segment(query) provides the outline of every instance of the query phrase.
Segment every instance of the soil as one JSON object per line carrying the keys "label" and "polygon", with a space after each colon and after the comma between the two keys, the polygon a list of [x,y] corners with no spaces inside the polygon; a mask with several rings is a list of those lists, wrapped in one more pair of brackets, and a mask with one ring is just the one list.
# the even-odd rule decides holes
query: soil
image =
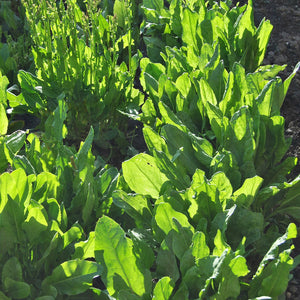
{"label": "soil", "polygon": [[[295,66],[300,60],[300,4],[299,0],[253,0],[254,4],[255,25],[258,26],[260,22],[264,17],[269,20],[274,27],[271,36],[263,64],[278,64],[280,65],[287,64],[286,70],[279,74],[282,79],[287,78],[292,72]],[[286,136],[292,138],[292,143],[287,156],[293,156],[298,157],[298,163],[290,175],[290,179],[293,179],[300,174],[300,109],[300,72],[298,72],[292,82],[289,89],[281,111],[286,121]],[[291,299],[295,300],[300,299],[300,265],[293,272],[293,277],[290,281],[286,294],[286,299]],[[294,241],[295,247],[293,254],[295,256],[300,254],[300,240],[299,238]]]}

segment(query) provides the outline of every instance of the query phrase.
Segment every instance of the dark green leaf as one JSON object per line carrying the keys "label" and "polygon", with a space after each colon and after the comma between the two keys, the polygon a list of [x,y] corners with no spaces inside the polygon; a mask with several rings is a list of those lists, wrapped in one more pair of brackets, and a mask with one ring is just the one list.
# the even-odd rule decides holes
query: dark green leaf
{"label": "dark green leaf", "polygon": [[92,286],[92,279],[96,276],[102,274],[102,269],[100,265],[94,262],[83,260],[75,259],[77,260],[73,260],[67,261],[63,263],[54,269],[51,275],[45,278],[42,284],[44,286],[49,285],[53,285],[57,290],[60,294],[67,295],[76,295],[82,293],[88,289]]}

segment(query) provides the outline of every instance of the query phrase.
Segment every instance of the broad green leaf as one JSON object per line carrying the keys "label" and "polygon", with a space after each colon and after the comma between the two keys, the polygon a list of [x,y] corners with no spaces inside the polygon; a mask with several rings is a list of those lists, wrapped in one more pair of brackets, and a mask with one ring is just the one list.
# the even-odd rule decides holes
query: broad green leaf
{"label": "broad green leaf", "polygon": [[162,172],[166,174],[171,183],[173,184],[177,191],[178,190],[183,190],[187,188],[190,184],[190,180],[188,176],[176,165],[176,162],[174,165],[174,160],[176,160],[176,155],[181,153],[180,151],[176,153],[175,154],[171,161],[165,154],[164,152],[154,151],[154,155],[157,159],[157,162],[158,166]]}
{"label": "broad green leaf", "polygon": [[208,102],[214,105],[217,105],[217,100],[213,90],[210,86],[208,82],[205,79],[201,78],[199,82],[199,86],[200,90],[201,99],[203,102],[205,106],[207,102]]}
{"label": "broad green leaf", "polygon": [[181,150],[179,156],[174,160],[176,164],[180,165],[180,167],[186,170],[189,175],[193,175],[197,167],[198,163],[197,159],[195,158],[194,151],[191,141],[187,133],[180,130],[176,127],[168,124],[163,126],[161,130],[161,134],[166,140],[168,148],[170,154],[174,156],[178,150]]}
{"label": "broad green leaf", "polygon": [[[201,48],[199,60],[199,67],[202,72],[204,72],[205,68],[210,61],[212,61],[212,65],[216,60],[216,56],[214,59],[213,57],[216,52],[214,47],[212,45],[205,43],[204,43]],[[198,75],[197,78],[199,78]],[[200,74],[202,74],[201,72]],[[210,65],[211,67],[211,64]]]}
{"label": "broad green leaf", "polygon": [[227,249],[231,250],[230,249],[230,246],[225,242],[224,237],[221,231],[218,228],[217,233],[214,239],[214,241],[215,247],[213,251],[213,255],[220,256],[221,256],[223,252]]}
{"label": "broad green leaf", "polygon": [[106,170],[105,170],[103,174],[102,172],[96,177],[97,185],[98,185],[102,195],[105,197],[110,197],[112,193],[115,189],[117,182],[117,181],[119,177],[119,173],[117,169],[115,168],[110,168]]}
{"label": "broad green leaf", "polygon": [[132,249],[133,245],[132,241],[128,238],[126,238],[125,233],[117,223],[108,217],[105,216],[100,218],[96,225],[95,234],[95,253],[96,261],[106,266],[105,267],[103,278],[108,291],[112,296],[122,289],[129,289],[141,297],[145,292],[145,278],[143,274],[139,269],[137,265],[137,261]]}
{"label": "broad green leaf", "polygon": [[36,171],[31,163],[25,155],[15,155],[13,160],[12,164],[15,170],[16,169],[21,168],[25,170],[26,174],[31,175],[29,174],[33,174],[36,175]]}
{"label": "broad green leaf", "polygon": [[[254,99],[256,99],[257,98],[268,83],[268,80],[264,79],[264,77],[262,73],[264,71],[255,71],[257,72],[247,74],[246,78],[247,82],[248,92],[252,94]],[[267,70],[266,68],[266,74],[267,72],[268,68]],[[270,72],[272,72],[271,69]],[[251,107],[253,105],[252,103]]]}
{"label": "broad green leaf", "polygon": [[[271,114],[273,103],[275,99],[275,94],[276,88],[278,84],[279,79],[273,79],[267,83],[261,92],[255,100],[256,101],[257,101],[260,114],[269,117]],[[277,110],[276,113],[278,112]]]}
{"label": "broad green leaf", "polygon": [[26,135],[25,131],[19,130],[18,130],[13,133],[5,137],[5,140],[7,148],[11,151],[12,154],[16,155],[19,151],[24,145],[26,139]]}
{"label": "broad green leaf", "polygon": [[213,44],[214,40],[213,31],[213,20],[205,19],[200,23],[200,27],[199,29],[201,33],[200,35],[204,43]]}
{"label": "broad green leaf", "polygon": [[247,264],[246,258],[242,256],[238,255],[240,256],[237,256],[230,261],[229,266],[230,267],[233,274],[239,277],[242,277],[247,275],[250,271],[249,272],[246,262]]}
{"label": "broad green leaf", "polygon": [[234,190],[238,189],[241,185],[241,174],[235,158],[230,151],[223,150],[221,151],[216,153],[216,154],[211,163],[210,172],[211,175],[218,172],[219,171],[224,172],[226,176],[229,179]]}
{"label": "broad green leaf", "polygon": [[[11,298],[7,297],[1,290],[0,293],[0,299],[5,300],[11,300]],[[50,300],[56,300],[54,298]]]}
{"label": "broad green leaf", "polygon": [[235,113],[230,121],[230,124],[227,128],[226,134],[225,145],[226,150],[231,151],[239,165],[240,169],[242,173],[245,178],[252,177],[256,174],[253,160],[255,152],[255,146],[253,124],[253,120],[250,115],[248,107],[242,107]]}
{"label": "broad green leaf", "polygon": [[206,112],[209,118],[210,124],[213,131],[219,144],[223,145],[226,137],[225,138],[225,133],[228,126],[229,121],[227,117],[223,116],[222,112],[221,111],[218,107],[214,105],[209,102],[207,102],[206,107]]}
{"label": "broad green leaf", "polygon": [[[7,91],[7,87],[9,83],[8,78],[6,76],[2,75],[2,73],[0,70],[0,105],[4,104],[4,108],[5,108],[7,104],[6,101],[7,100],[6,95]],[[2,44],[2,48],[4,45],[6,44]]]}
{"label": "broad green leaf", "polygon": [[195,152],[194,153],[196,158],[199,162],[199,163],[208,168],[210,165],[212,160],[213,152],[213,148],[211,143],[207,140],[203,138],[201,138],[195,135],[190,132],[188,132],[188,134],[191,140],[192,146]]}
{"label": "broad green leaf", "polygon": [[82,228],[81,227],[78,223],[75,223],[71,228],[62,235],[63,245],[63,249],[64,249],[68,246],[75,241],[79,240],[83,237],[84,233]]}
{"label": "broad green leaf", "polygon": [[295,157],[287,157],[286,159],[282,161],[279,165],[277,165],[271,169],[269,169],[269,171],[264,179],[264,185],[266,185],[267,186],[277,182],[285,182],[287,174],[291,174],[290,173],[294,168],[297,164],[297,158]]}
{"label": "broad green leaf", "polygon": [[206,243],[205,238],[205,234],[202,232],[196,231],[193,237],[192,243],[192,253],[196,260],[201,259],[208,256],[210,254],[210,250]]}
{"label": "broad green leaf", "polygon": [[151,209],[150,210],[151,205],[148,199],[142,195],[129,195],[125,192],[120,190],[116,191],[114,191],[112,195],[114,203],[114,204],[122,209],[130,216],[134,219],[137,225],[137,227],[143,227],[143,224],[147,224],[150,225],[151,223],[152,214]]}
{"label": "broad green leaf", "polygon": [[151,99],[155,101],[157,103],[159,100],[159,96],[158,91],[159,87],[158,80],[157,80],[150,74],[146,72],[144,72],[143,76],[144,78],[146,90],[149,92]]}
{"label": "broad green leaf", "polygon": [[59,182],[57,176],[49,172],[43,172],[39,174],[38,174],[36,178],[36,183],[33,195],[32,194],[33,199],[34,199],[40,203],[42,203],[48,198],[52,198],[56,199],[57,193],[57,191],[59,187]]}
{"label": "broad green leaf", "polygon": [[207,180],[203,171],[197,169],[193,177],[193,181],[191,187],[187,190],[185,194],[187,199],[190,203],[188,210],[190,216],[194,222],[199,222],[202,217],[208,220],[213,220],[217,213],[223,211],[221,203],[218,195],[217,188],[214,184],[210,184]]}
{"label": "broad green leaf", "polygon": [[216,98],[218,102],[218,103],[222,100],[225,89],[226,77],[227,79],[228,73],[226,69],[225,69],[223,61],[220,61],[216,68],[213,70],[209,72],[209,75],[208,82],[214,92]]}
{"label": "broad green leaf", "polygon": [[300,221],[300,207],[298,206],[289,206],[291,207],[281,208],[283,209],[279,209],[275,212],[278,214],[283,214],[281,215],[287,214],[293,218],[298,222]]}
{"label": "broad green leaf", "polygon": [[271,273],[268,277],[264,278],[262,282],[261,287],[258,293],[262,295],[267,295],[275,298],[281,295],[286,291],[288,284],[289,278],[289,274],[292,268],[293,263],[293,259],[292,259],[287,251],[283,251],[285,252],[280,253],[277,263],[268,265],[265,270],[270,269],[269,272]]}
{"label": "broad green leaf", "polygon": [[61,264],[53,270],[52,274],[44,279],[42,286],[54,286],[60,294],[69,295],[76,295],[82,293],[88,289],[92,286],[92,281],[95,276],[101,275],[102,271],[102,267],[98,264],[94,262],[83,260],[76,259],[67,261]]}
{"label": "broad green leaf", "polygon": [[[124,0],[116,0],[114,3],[114,16],[116,16],[117,22],[120,27],[125,28],[126,15],[126,11],[127,9]],[[127,10],[127,14],[129,13]]]}
{"label": "broad green leaf", "polygon": [[143,2],[143,6],[144,6],[149,9],[153,9],[159,11],[164,8],[164,4],[163,0],[144,0]]}
{"label": "broad green leaf", "polygon": [[165,241],[168,247],[176,256],[181,261],[185,254],[190,248],[192,240],[193,232],[190,228],[184,227],[180,224],[176,218],[175,217],[172,221],[176,228],[176,229],[170,231],[167,236],[166,235]]}
{"label": "broad green leaf", "polygon": [[181,211],[182,212],[186,211],[189,205],[185,198],[184,191],[177,191],[173,189],[172,190],[172,186],[169,186],[169,190],[168,188],[165,193],[157,200],[157,203],[163,202],[167,202],[168,203],[172,206],[173,209],[179,212]]}
{"label": "broad green leaf", "polygon": [[67,109],[64,97],[66,96],[63,94],[59,97],[58,101],[58,105],[54,111],[54,113],[53,117],[46,121],[46,125],[48,125],[45,129],[46,133],[49,137],[50,138],[54,138],[56,142],[61,143],[63,142],[63,140],[66,136],[67,131],[64,122],[67,116]]}
{"label": "broad green leaf", "polygon": [[257,61],[257,65],[260,66],[263,61],[267,47],[272,29],[273,29],[273,25],[271,24],[269,20],[265,20],[265,18],[263,18],[256,32],[256,36],[255,36],[258,41]]}
{"label": "broad green leaf", "polygon": [[172,229],[176,231],[177,231],[177,227],[174,222],[173,219],[175,219],[179,222],[182,227],[190,228],[193,232],[194,230],[193,228],[188,221],[188,218],[182,213],[175,211],[169,203],[159,203],[156,209],[155,215],[154,217],[157,224],[160,229],[167,235]]}
{"label": "broad green leaf", "polygon": [[188,295],[190,296],[187,298],[182,298],[185,299],[198,299],[198,297],[200,290],[204,285],[207,278],[207,274],[204,273],[208,271],[207,266],[200,266],[203,268],[200,268],[194,265],[191,267],[184,273],[182,281],[184,287],[188,287],[187,288],[189,292]]}
{"label": "broad green leaf", "polygon": [[153,102],[149,97],[145,102],[143,106],[142,107],[141,121],[145,124],[150,125],[154,125],[154,124],[156,117],[157,113]]}
{"label": "broad green leaf", "polygon": [[118,294],[118,299],[121,300],[137,300],[141,299],[140,297],[135,294],[133,294],[135,293],[129,290],[121,290]]}
{"label": "broad green leaf", "polygon": [[225,249],[222,254],[218,257],[209,257],[199,260],[199,267],[205,268],[209,270],[209,271],[204,270],[206,276],[208,277],[204,285],[199,294],[200,298],[204,299],[209,297],[211,294],[211,288],[217,286],[218,286],[217,293],[214,293],[214,296],[219,297],[225,297],[226,299],[231,297],[235,298],[239,295],[240,289],[240,285],[238,279],[231,271],[228,265],[231,259],[234,254],[229,249]]}
{"label": "broad green leaf", "polygon": [[10,159],[5,156],[8,156],[9,158],[8,151],[8,150],[5,144],[3,136],[2,139],[0,136],[0,173],[2,173],[6,171],[8,166],[8,159]]}
{"label": "broad green leaf", "polygon": [[149,195],[154,198],[158,198],[163,184],[169,179],[161,172],[157,166],[156,159],[149,155],[141,153],[126,161],[122,163],[123,174],[126,181],[129,186],[134,192],[139,193],[145,195]]}
{"label": "broad green leaf", "polygon": [[7,277],[3,283],[4,289],[5,289],[8,296],[14,299],[24,299],[30,296],[30,285],[26,283],[21,281],[17,281],[8,277]]}
{"label": "broad green leaf", "polygon": [[8,125],[8,119],[7,117],[5,108],[1,102],[0,105],[0,135],[5,135],[7,133]]}
{"label": "broad green leaf", "polygon": [[54,232],[52,239],[49,243],[49,245],[45,250],[41,258],[37,262],[37,266],[40,267],[50,262],[55,261],[55,256],[60,249],[61,247],[61,240],[62,242],[61,235],[63,233],[58,231]]}
{"label": "broad green leaf", "polygon": [[142,70],[140,81],[144,89],[145,90],[150,93],[151,96],[155,96],[152,100],[158,101],[158,82],[161,75],[165,73],[165,68],[162,64],[150,62],[149,58],[142,58],[140,62],[140,66]]}
{"label": "broad green leaf", "polygon": [[20,84],[22,91],[23,96],[26,103],[29,107],[35,111],[37,111],[40,109],[45,108],[46,104],[39,93],[36,88],[37,87],[43,86],[43,81],[39,79],[32,74],[28,72],[21,70],[18,74],[18,80]]}
{"label": "broad green leaf", "polygon": [[[252,49],[254,45],[253,46],[254,41],[253,37],[255,33],[254,19],[253,12],[253,7],[252,0],[251,1],[249,0],[246,10],[242,16],[239,20],[236,31],[235,38],[237,50],[238,54],[242,56],[242,60],[245,65],[251,65],[252,62],[246,60],[248,59],[251,54]],[[249,71],[253,71],[253,67],[252,69],[251,67]],[[258,68],[255,64],[254,69]],[[247,49],[249,51],[244,51]],[[248,54],[248,56],[245,55]]]}
{"label": "broad green leaf", "polygon": [[[272,299],[277,297],[282,294],[286,290],[288,283],[289,277],[289,273],[293,267],[293,259],[290,257],[291,249],[285,250],[280,253],[280,247],[288,240],[297,237],[297,229],[295,224],[291,223],[288,228],[285,234],[277,239],[270,248],[264,257],[259,266],[255,275],[254,275],[250,284],[249,296],[254,298],[257,294],[260,295],[264,295],[271,296]],[[288,245],[285,246],[287,249]]]}
{"label": "broad green leaf", "polygon": [[48,222],[46,212],[43,206],[34,200],[30,200],[32,201],[28,207],[28,214],[26,219],[22,225],[23,230],[27,233],[27,237],[30,242],[32,243],[37,240],[40,236],[42,232],[46,231],[48,226]]}
{"label": "broad green leaf", "polygon": [[198,15],[196,12],[192,12],[189,8],[185,8],[183,11],[182,28],[183,28],[182,39],[186,44],[187,45],[192,45],[196,51],[198,48],[197,35],[196,31],[198,20]]}
{"label": "broad green leaf", "polygon": [[224,209],[226,207],[227,201],[232,195],[232,191],[233,191],[231,184],[229,180],[223,172],[216,172],[212,177],[210,181],[210,184],[212,184],[216,185],[217,189],[218,189],[219,193],[220,202],[222,203]]}
{"label": "broad green leaf", "polygon": [[180,278],[180,273],[177,264],[176,258],[172,251],[165,249],[160,248],[158,251],[156,261],[157,268],[156,271],[157,274],[162,277],[166,276],[169,277],[175,282]]}
{"label": "broad green leaf", "polygon": [[180,288],[178,289],[172,298],[173,300],[177,300],[188,299],[189,297],[189,292],[187,286],[185,284],[181,284]]}
{"label": "broad green leaf", "polygon": [[17,257],[13,257],[6,261],[5,263],[2,270],[2,283],[4,282],[6,278],[10,278],[16,281],[22,281],[23,278],[22,273],[22,268],[20,263]]}
{"label": "broad green leaf", "polygon": [[94,131],[92,127],[91,127],[88,135],[85,141],[81,145],[80,149],[76,157],[75,161],[75,165],[76,165],[79,172],[80,172],[87,167],[86,166],[88,154],[91,148],[94,137]]}
{"label": "broad green leaf", "polygon": [[247,246],[257,241],[261,238],[263,232],[264,226],[264,217],[262,213],[254,212],[250,210],[245,208],[237,207],[232,215],[229,220],[228,227],[226,231],[226,236],[232,247],[237,247],[242,239],[246,236],[246,246]]}
{"label": "broad green leaf", "polygon": [[257,174],[265,174],[266,179],[273,177],[275,172],[276,164],[280,162],[290,146],[291,140],[285,137],[284,130],[284,118],[281,116],[277,116],[269,117],[261,116],[259,132],[260,134],[258,142],[258,147],[256,151],[255,163],[257,172]]}
{"label": "broad green leaf", "polygon": [[246,179],[243,184],[238,190],[234,192],[233,197],[234,201],[239,205],[246,207],[250,207],[254,200],[263,182],[263,178],[262,178],[258,176],[254,176],[254,177]]}
{"label": "broad green leaf", "polygon": [[171,1],[169,9],[171,14],[170,25],[170,26],[172,30],[177,36],[181,36],[182,34],[182,30],[181,17],[182,9],[181,2],[178,0],[174,0],[172,1]]}
{"label": "broad green leaf", "polygon": [[187,131],[186,127],[178,117],[172,111],[169,107],[162,102],[160,101],[158,104],[159,109],[161,116],[162,114],[162,119],[166,124],[170,124],[177,127],[180,130],[185,132]]}
{"label": "broad green leaf", "polygon": [[295,224],[294,223],[290,223],[288,227],[285,234],[277,239],[273,244],[269,250],[264,257],[259,266],[256,273],[253,278],[254,278],[260,275],[263,269],[267,264],[268,261],[274,259],[275,256],[276,258],[276,252],[278,251],[278,247],[286,242],[286,241],[297,237],[297,229]]}
{"label": "broad green leaf", "polygon": [[24,207],[27,207],[29,204],[32,192],[32,187],[30,183],[29,177],[27,177],[23,169],[18,169],[10,173],[3,173],[0,177],[0,187],[1,185],[0,194],[0,200],[1,198],[0,207],[0,214],[5,206],[8,200],[8,195],[16,202],[20,205],[20,209],[21,207],[24,211]]}
{"label": "broad green leaf", "polygon": [[[154,252],[152,248],[154,244],[152,232],[151,233],[146,229],[134,229],[128,231],[128,235],[131,239],[133,243],[133,251],[137,259],[137,260],[142,267],[141,268],[149,269],[145,272],[145,276],[147,276],[151,274],[147,271],[152,268],[154,261],[155,263],[155,256]],[[149,279],[144,281],[149,285],[151,280]]]}
{"label": "broad green leaf", "polygon": [[170,277],[162,277],[157,283],[154,288],[153,294],[153,298],[151,299],[162,300],[168,300],[170,297],[172,293],[174,287],[174,283]]}
{"label": "broad green leaf", "polygon": [[[259,73],[261,77],[265,80],[270,80],[275,77],[276,77],[278,73],[285,70],[286,66],[286,65],[281,66],[279,65],[266,65],[262,66],[259,66],[259,67],[254,74]],[[247,76],[251,74],[251,73],[247,75]]]}
{"label": "broad green leaf", "polygon": [[83,209],[82,210],[82,218],[85,225],[90,224],[88,223],[94,222],[91,220],[91,216],[93,212],[94,208],[96,204],[96,194],[93,183],[85,181],[84,185],[86,190],[86,197]]}
{"label": "broad green leaf", "polygon": [[[3,193],[7,187],[5,185],[1,185],[1,193],[0,202],[1,206],[0,221],[0,248],[1,246],[0,258],[6,254],[8,250],[9,251],[15,248],[17,244],[18,244],[26,238],[22,229],[22,225],[24,221],[25,217],[24,212],[25,209],[23,205],[19,204],[16,197],[12,198],[9,194]],[[1,177],[1,179],[4,179],[4,173]],[[0,183],[4,181],[1,180]]]}
{"label": "broad green leaf", "polygon": [[219,298],[223,297],[226,299],[237,299],[240,294],[241,286],[240,282],[237,276],[232,273],[229,267],[225,266],[224,266],[222,271],[223,271],[220,275],[218,290],[216,294],[215,295],[216,299],[218,296]]}
{"label": "broad green leaf", "polygon": [[168,62],[168,67],[166,71],[167,76],[173,80],[171,82],[170,80],[166,81],[166,83],[170,83],[166,85],[166,90],[171,88],[171,90],[167,91],[168,94],[170,98],[170,96],[173,92],[175,93],[176,86],[174,81],[180,76],[181,76],[183,72],[187,72],[187,70],[189,74],[192,69],[190,65],[189,64],[187,56],[186,58],[186,54],[185,50],[172,47],[166,46],[166,51],[168,58],[168,59],[164,58],[165,61]]}
{"label": "broad green leaf", "polygon": [[145,141],[149,150],[152,155],[155,148],[158,151],[162,151],[170,158],[173,156],[171,155],[170,155],[168,151],[166,142],[164,138],[160,136],[157,132],[150,127],[144,125],[143,129],[143,133]]}
{"label": "broad green leaf", "polygon": [[82,259],[86,259],[94,257],[95,236],[95,232],[93,231],[89,233],[89,236],[87,240],[78,242],[74,244],[74,246],[75,250],[73,256],[72,254],[72,259],[77,259],[75,258]]}
{"label": "broad green leaf", "polygon": [[279,86],[277,90],[277,94],[275,99],[274,100],[274,107],[279,111],[282,105],[287,93],[289,87],[292,80],[295,76],[296,74],[299,70],[300,66],[300,62],[298,62],[293,71],[289,76],[284,82],[284,83]]}
{"label": "broad green leaf", "polygon": [[232,94],[230,103],[227,104],[227,108],[230,112],[230,116],[232,116],[236,111],[240,109],[240,107],[244,105],[245,97],[247,93],[248,89],[246,77],[246,71],[244,67],[239,63],[235,62],[232,69],[234,75],[234,79],[233,94]]}
{"label": "broad green leaf", "polygon": [[192,85],[190,80],[189,75],[188,73],[183,73],[182,75],[177,78],[175,83],[176,87],[180,92],[184,98],[188,98],[187,97],[190,91]]}

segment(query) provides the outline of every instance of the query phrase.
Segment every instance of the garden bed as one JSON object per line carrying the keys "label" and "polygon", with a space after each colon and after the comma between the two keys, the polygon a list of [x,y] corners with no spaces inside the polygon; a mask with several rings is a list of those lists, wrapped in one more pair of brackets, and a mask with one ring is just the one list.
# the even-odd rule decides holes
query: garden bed
{"label": "garden bed", "polygon": [[[293,258],[299,254],[297,234],[300,186],[299,167],[293,157],[299,157],[299,73],[294,79],[283,106],[286,91],[300,64],[296,67],[299,39],[292,34],[291,19],[300,20],[296,3],[254,1],[254,27],[252,4],[243,7],[227,6],[232,1],[154,1],[144,0],[139,8],[136,1],[116,0],[112,2],[76,1],[57,1],[54,5],[44,0],[39,7],[30,0],[23,0],[34,61],[28,69],[17,72],[12,63],[4,65],[10,72],[10,77],[0,76],[2,97],[0,104],[0,187],[0,244],[2,251],[0,258],[0,296],[4,298],[70,299],[79,294],[82,298],[105,299],[253,299],[257,297],[298,299],[299,269],[293,270]],[[272,25],[267,21],[259,22],[264,17],[271,20],[274,28],[268,48],[267,43]],[[18,84],[6,91],[9,82]]]}

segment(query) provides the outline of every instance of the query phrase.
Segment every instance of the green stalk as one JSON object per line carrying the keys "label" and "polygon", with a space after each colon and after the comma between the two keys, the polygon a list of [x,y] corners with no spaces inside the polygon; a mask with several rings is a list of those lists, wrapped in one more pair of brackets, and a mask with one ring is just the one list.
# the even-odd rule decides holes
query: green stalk
{"label": "green stalk", "polygon": [[128,3],[126,0],[127,5],[126,6],[126,15],[127,15],[129,31],[128,30],[129,37],[128,54],[128,58],[129,62],[128,63],[129,72],[131,75],[131,63],[132,51],[131,46],[132,40],[131,27],[132,23],[131,25],[131,19],[129,7]]}

